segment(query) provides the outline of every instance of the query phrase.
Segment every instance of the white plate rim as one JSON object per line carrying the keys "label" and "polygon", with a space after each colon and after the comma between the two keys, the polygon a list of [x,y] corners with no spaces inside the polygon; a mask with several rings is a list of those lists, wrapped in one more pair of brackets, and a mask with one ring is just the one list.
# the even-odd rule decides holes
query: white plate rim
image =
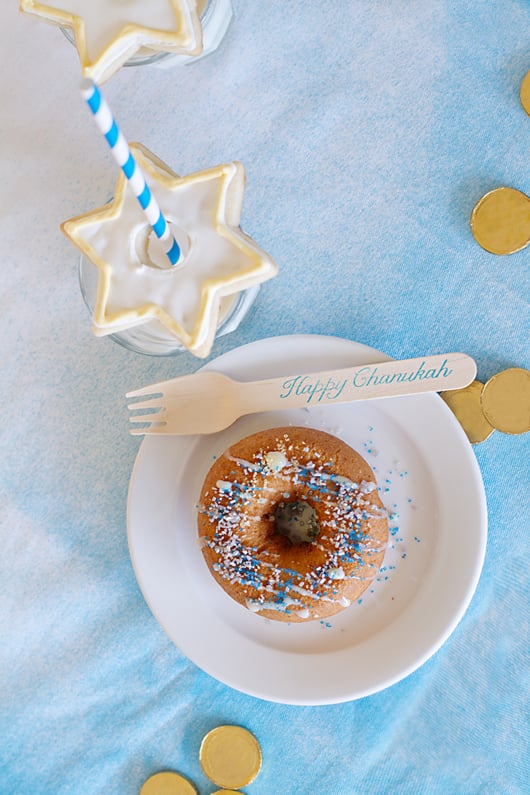
{"label": "white plate rim", "polygon": [[[442,400],[435,395],[414,396],[414,400],[435,401],[445,432],[450,431],[452,445],[456,444],[472,495],[474,517],[474,552],[466,564],[466,583],[462,585],[456,601],[451,607],[451,614],[445,617],[442,628],[409,659],[390,671],[385,666],[367,681],[348,682],[331,689],[319,688],[315,675],[300,692],[290,693],[276,681],[290,664],[292,655],[278,648],[264,651],[273,669],[270,680],[263,676],[263,669],[260,665],[264,652],[263,648],[256,651],[254,642],[243,640],[241,649],[235,648],[233,668],[219,667],[216,651],[206,645],[198,651],[195,643],[191,643],[191,633],[197,631],[192,622],[177,623],[169,614],[165,598],[155,592],[152,574],[147,571],[140,553],[140,541],[145,545],[147,535],[137,520],[138,500],[146,499],[139,492],[146,451],[154,445],[172,444],[170,440],[193,440],[193,437],[144,437],[137,455],[130,480],[127,504],[127,528],[130,556],[139,587],[153,615],[177,647],[206,673],[239,691],[273,702],[306,705],[340,703],[368,696],[400,681],[424,664],[443,644],[452,633],[464,615],[476,589],[484,561],[487,536],[487,507],[482,477],[471,446],[457,420]],[[218,370],[229,369],[250,354],[257,359],[260,353],[275,351],[279,362],[316,346],[339,356],[347,355],[352,364],[385,360],[390,357],[366,345],[337,337],[323,335],[302,334],[261,339],[231,350],[208,363],[205,367]],[[400,642],[392,624],[386,631],[356,647],[355,652],[378,654],[386,647],[379,636],[386,635],[386,644]],[[407,610],[409,621],[422,623],[424,616],[417,599]],[[237,659],[246,653],[257,669],[254,676]],[[335,655],[322,652],[318,664],[328,661]],[[221,634],[214,632],[215,642],[222,644],[226,626]],[[172,554],[168,547],[163,553]],[[264,377],[276,374],[268,372]],[[324,369],[321,364],[315,369]]]}

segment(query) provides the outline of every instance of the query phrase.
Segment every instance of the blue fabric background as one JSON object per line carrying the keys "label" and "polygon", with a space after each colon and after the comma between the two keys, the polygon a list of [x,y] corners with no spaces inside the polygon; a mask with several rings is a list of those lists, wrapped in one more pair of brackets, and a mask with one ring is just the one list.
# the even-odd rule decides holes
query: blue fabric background
{"label": "blue fabric background", "polygon": [[[124,395],[129,389],[198,368],[191,355],[159,360],[129,353],[111,341],[93,339],[77,285],[75,252],[59,232],[60,221],[101,204],[112,192],[117,170],[78,95],[79,71],[75,52],[58,30],[18,14],[15,2],[2,7],[0,249],[2,260],[0,393],[2,397],[0,492],[1,553],[0,558],[0,792],[10,795],[89,795],[137,793],[147,776],[169,767],[191,778],[202,795],[215,790],[199,769],[198,748],[205,731],[221,723],[238,723],[252,729],[262,745],[265,765],[246,795],[499,794],[528,793],[528,541],[530,435],[512,437],[497,433],[475,449],[485,483],[490,525],[486,561],[478,589],[465,617],[441,650],[417,672],[384,692],[356,702],[312,709],[267,703],[232,690],[201,672],[169,641],[142,599],[128,556],[125,513],[127,488],[139,441],[129,437]],[[509,366],[530,367],[530,251],[495,258],[476,246],[469,229],[470,210],[485,191],[506,184],[530,193],[530,120],[519,105],[519,86],[530,65],[530,3],[525,0],[426,0],[234,1],[235,17],[223,45],[211,57],[183,69],[123,69],[106,85],[106,95],[128,139],[141,141],[182,174],[228,160],[241,159],[248,174],[242,227],[279,262],[280,276],[263,287],[252,313],[238,331],[215,344],[214,355],[261,337],[310,331],[350,338],[399,358],[460,349],[475,357],[481,381]]]}

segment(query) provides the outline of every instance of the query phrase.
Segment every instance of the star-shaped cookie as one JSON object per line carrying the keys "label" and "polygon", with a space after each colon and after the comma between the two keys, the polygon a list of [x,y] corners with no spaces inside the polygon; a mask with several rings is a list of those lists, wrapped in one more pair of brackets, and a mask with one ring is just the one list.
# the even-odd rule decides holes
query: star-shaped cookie
{"label": "star-shaped cookie", "polygon": [[43,20],[72,30],[80,61],[83,75],[101,83],[110,77],[133,55],[144,47],[149,50],[198,55],[202,50],[202,28],[195,0],[118,0],[53,0],[53,4],[42,3],[37,0],[20,0],[20,11],[37,16]]}
{"label": "star-shaped cookie", "polygon": [[277,265],[239,226],[245,182],[244,168],[240,163],[232,162],[180,178],[141,144],[131,144],[131,150],[176,238],[182,253],[181,262],[172,268],[157,248],[158,242],[124,176],[120,173],[113,200],[107,205],[62,223],[62,231],[100,271],[93,317],[93,331],[98,336],[115,333],[156,318],[197,357],[206,357],[211,350],[218,324],[221,299],[238,293],[277,274]]}

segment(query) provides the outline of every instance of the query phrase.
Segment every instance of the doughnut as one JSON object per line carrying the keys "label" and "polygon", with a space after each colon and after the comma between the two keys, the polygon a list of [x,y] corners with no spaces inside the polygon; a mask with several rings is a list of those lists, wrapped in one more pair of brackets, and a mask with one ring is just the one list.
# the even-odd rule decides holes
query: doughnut
{"label": "doughnut", "polygon": [[388,515],[380,498],[374,474],[367,462],[345,442],[328,433],[311,428],[290,426],[264,430],[237,441],[213,462],[204,480],[198,504],[198,534],[203,556],[209,570],[222,589],[239,604],[264,618],[286,622],[302,622],[332,616],[356,601],[369,586],[381,567],[388,540]]}

